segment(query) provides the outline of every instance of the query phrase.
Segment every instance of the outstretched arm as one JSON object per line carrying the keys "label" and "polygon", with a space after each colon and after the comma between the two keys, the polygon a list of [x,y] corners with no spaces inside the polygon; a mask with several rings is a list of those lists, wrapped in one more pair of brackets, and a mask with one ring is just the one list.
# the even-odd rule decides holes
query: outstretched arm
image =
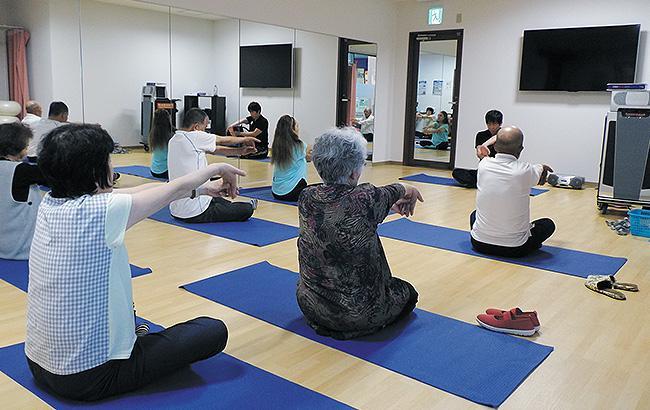
{"label": "outstretched arm", "polygon": [[[212,164],[204,168],[164,184],[147,184],[152,186],[132,194],[132,204],[127,225],[127,229],[156,212],[174,200],[190,197],[193,190],[198,189],[195,195],[225,196],[236,197],[238,193],[237,175],[246,176],[245,172],[227,164]],[[198,188],[215,176],[221,176],[220,180],[211,182],[202,187]]]}
{"label": "outstretched arm", "polygon": [[403,183],[399,183],[405,188],[405,192],[403,196],[399,199],[395,203],[391,209],[395,212],[407,217],[413,215],[417,202],[425,202],[420,192],[414,186]]}

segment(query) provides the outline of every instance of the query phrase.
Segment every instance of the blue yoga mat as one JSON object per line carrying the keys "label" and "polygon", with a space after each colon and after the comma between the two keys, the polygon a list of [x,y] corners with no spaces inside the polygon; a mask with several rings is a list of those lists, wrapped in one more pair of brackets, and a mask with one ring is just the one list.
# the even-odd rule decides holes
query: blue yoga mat
{"label": "blue yoga mat", "polygon": [[297,202],[283,201],[277,199],[273,197],[272,191],[270,186],[262,186],[264,187],[246,188],[240,189],[240,195],[245,197],[254,198],[265,201],[279,203],[288,205],[297,206]]}
{"label": "blue yoga mat", "polygon": [[136,165],[128,166],[115,167],[114,170],[116,172],[140,177],[152,180],[163,182],[167,182],[167,179],[164,179],[153,177],[150,171],[150,168],[146,166]]}
{"label": "blue yoga mat", "polygon": [[475,325],[416,309],[409,319],[388,327],[375,335],[354,340],[341,341],[317,335],[305,321],[296,301],[296,285],[298,277],[296,273],[264,262],[182,286],[187,290],[208,299],[240,311],[307,338],[451,393],[488,406],[499,406],[551,352],[553,348],[499,333],[491,332]]}
{"label": "blue yoga mat", "polygon": [[167,206],[156,213],[150,216],[151,219],[196,231],[256,246],[265,246],[297,237],[299,233],[299,228],[287,225],[255,218],[251,218],[245,222],[192,223],[186,223],[173,218],[170,213]]}
{"label": "blue yoga mat", "polygon": [[[57,409],[95,408],[102,409],[124,409],[133,408],[156,409],[193,409],[206,408],[255,409],[274,409],[297,408],[312,409],[346,409],[350,407],[319,393],[315,392],[223,353],[204,361],[198,362],[187,368],[134,392],[93,403],[71,401],[54,395],[37,386],[29,369],[24,355],[24,343],[0,348],[0,370],[51,406]],[[160,327],[153,325],[151,331],[160,331]]]}
{"label": "blue yoga mat", "polygon": [[[29,269],[27,260],[9,260],[0,258],[0,279],[5,281],[27,293],[28,287],[28,275]],[[142,268],[134,265],[130,265],[131,269],[131,274],[133,278],[153,272],[148,268]]]}
{"label": "blue yoga mat", "polygon": [[[439,185],[462,187],[463,186],[459,184],[452,178],[428,175],[423,173],[413,175],[399,178],[400,180],[404,180],[417,182],[434,184]],[[536,196],[549,191],[548,189],[531,188],[530,196]]]}
{"label": "blue yoga mat", "polygon": [[420,223],[401,218],[397,220],[381,224],[378,229],[379,235],[394,239],[461,253],[550,271],[585,278],[589,275],[614,275],[625,263],[627,259],[544,245],[541,249],[525,257],[519,258],[506,258],[481,254],[472,249],[469,232],[461,230]]}

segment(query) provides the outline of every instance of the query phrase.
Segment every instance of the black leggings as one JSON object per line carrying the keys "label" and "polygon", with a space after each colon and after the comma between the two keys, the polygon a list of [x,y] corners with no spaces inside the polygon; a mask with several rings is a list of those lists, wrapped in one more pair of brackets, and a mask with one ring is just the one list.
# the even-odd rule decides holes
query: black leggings
{"label": "black leggings", "polygon": [[207,359],[221,352],[226,346],[229,333],[223,321],[206,317],[199,317],[187,322],[181,323],[159,332],[137,337],[129,359],[111,360],[99,366],[75,374],[65,375],[52,374],[27,358],[29,367],[38,384],[65,398],[84,401],[93,401],[135,390],[167,375],[198,361]]}
{"label": "black leggings", "polygon": [[290,202],[297,202],[300,194],[305,187],[307,187],[307,183],[305,179],[301,179],[295,187],[294,187],[292,191],[284,195],[278,195],[272,192],[273,197],[278,200]]}
{"label": "black leggings", "polygon": [[469,188],[477,188],[477,170],[456,168],[452,172],[452,176],[458,183],[464,187]]}
{"label": "black leggings", "polygon": [[254,212],[253,207],[250,202],[233,202],[220,197],[211,199],[209,207],[202,213],[196,216],[189,218],[174,218],[189,223],[201,223],[224,222],[242,222],[248,220]]}
{"label": "black leggings", "polygon": [[[490,244],[478,241],[471,237],[472,246],[475,251],[485,254],[506,257],[522,257],[527,255],[536,250],[541,248],[543,242],[551,236],[555,230],[555,224],[550,218],[542,218],[532,222],[533,226],[530,231],[531,235],[524,244],[516,247],[510,247]],[[476,218],[476,211],[473,211],[470,216],[470,228],[472,228]]]}
{"label": "black leggings", "polygon": [[163,179],[169,179],[168,171],[166,171],[162,173],[156,173],[150,170],[151,175],[156,178]]}
{"label": "black leggings", "polygon": [[[447,141],[442,141],[444,142],[441,142],[434,147],[434,149],[439,150],[445,150],[448,148],[449,144]],[[433,143],[430,141],[420,141],[420,144],[422,147],[426,147],[433,146]]]}

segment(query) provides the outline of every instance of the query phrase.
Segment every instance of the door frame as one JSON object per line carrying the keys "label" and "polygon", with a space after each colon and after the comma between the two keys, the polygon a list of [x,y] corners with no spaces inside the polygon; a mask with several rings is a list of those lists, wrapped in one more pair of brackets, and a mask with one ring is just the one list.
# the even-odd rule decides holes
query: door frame
{"label": "door frame", "polygon": [[[349,100],[348,89],[348,55],[350,46],[360,44],[376,44],[371,42],[339,37],[338,58],[337,81],[336,117],[336,126],[339,127],[345,125],[346,118],[350,103],[356,103]],[[375,91],[375,101],[376,99],[376,89]]]}
{"label": "door frame", "polygon": [[[407,73],[404,133],[403,164],[411,166],[418,166],[442,169],[453,169],[455,164],[455,157],[458,125],[459,119],[461,67],[464,29],[453,29],[451,30],[444,30],[413,32],[409,33],[409,43]],[[454,86],[452,92],[453,109],[452,107],[453,123],[450,128],[451,146],[449,163],[422,160],[414,158],[415,130],[415,115],[417,96],[417,88],[420,51],[420,41],[436,41],[438,40],[457,40],[456,59],[456,68],[454,74]]]}

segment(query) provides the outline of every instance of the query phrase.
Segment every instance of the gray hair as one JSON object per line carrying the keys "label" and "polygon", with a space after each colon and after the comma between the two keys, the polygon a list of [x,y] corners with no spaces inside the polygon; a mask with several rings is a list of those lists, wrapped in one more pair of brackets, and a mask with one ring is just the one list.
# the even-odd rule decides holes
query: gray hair
{"label": "gray hair", "polygon": [[316,138],[312,153],[312,160],[322,180],[327,184],[343,184],[347,183],[350,176],[354,171],[361,171],[367,156],[366,141],[357,130],[351,127],[345,128],[331,128]]}

